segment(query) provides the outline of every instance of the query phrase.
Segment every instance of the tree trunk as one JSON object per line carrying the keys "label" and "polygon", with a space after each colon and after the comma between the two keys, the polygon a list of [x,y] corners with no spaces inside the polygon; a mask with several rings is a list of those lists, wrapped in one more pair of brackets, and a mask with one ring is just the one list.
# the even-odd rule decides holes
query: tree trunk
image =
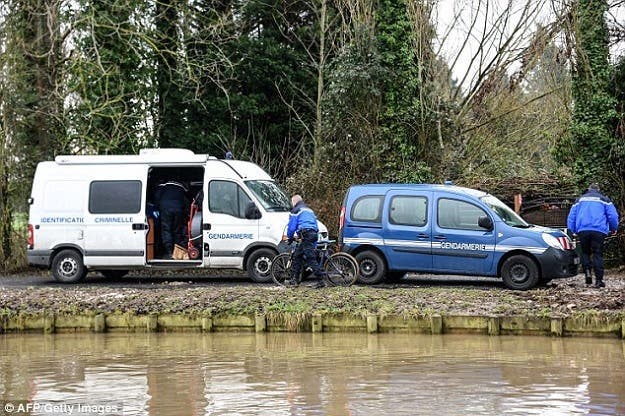
{"label": "tree trunk", "polygon": [[[6,120],[5,114],[3,114],[2,124],[0,126],[0,271],[6,272],[9,264],[12,253],[11,246],[12,222],[11,210],[9,204],[9,173],[7,145],[7,138],[5,126]],[[3,94],[0,94],[0,102],[3,102]]]}
{"label": "tree trunk", "polygon": [[316,112],[313,148],[313,167],[317,170],[319,162],[321,138],[322,132],[322,102],[324,87],[325,53],[326,17],[327,11],[326,0],[321,0],[320,18],[319,49],[319,58],[317,72],[317,89]]}

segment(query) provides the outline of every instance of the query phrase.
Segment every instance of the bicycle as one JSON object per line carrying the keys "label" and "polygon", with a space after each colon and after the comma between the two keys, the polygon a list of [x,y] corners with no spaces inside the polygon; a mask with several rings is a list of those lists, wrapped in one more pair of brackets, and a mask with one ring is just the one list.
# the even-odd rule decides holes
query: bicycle
{"label": "bicycle", "polygon": [[[318,244],[315,250],[319,263],[327,274],[329,283],[333,286],[341,286],[345,287],[350,286],[357,280],[359,271],[357,262],[354,257],[346,253],[339,252],[335,253],[330,244],[335,240],[329,240]],[[297,246],[293,245],[289,251],[278,255],[273,259],[271,269],[272,278],[275,283],[281,286],[285,286],[285,282],[290,278],[292,263],[292,258]],[[302,275],[306,270],[297,278],[297,284],[301,283],[302,279]]]}

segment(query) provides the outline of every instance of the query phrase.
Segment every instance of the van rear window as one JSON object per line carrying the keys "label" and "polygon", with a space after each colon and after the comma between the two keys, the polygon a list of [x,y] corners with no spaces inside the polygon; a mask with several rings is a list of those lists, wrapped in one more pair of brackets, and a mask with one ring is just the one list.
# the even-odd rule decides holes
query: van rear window
{"label": "van rear window", "polygon": [[357,199],[354,203],[351,212],[351,220],[354,221],[370,222],[381,223],[381,213],[384,196],[365,196]]}
{"label": "van rear window", "polygon": [[141,206],[142,186],[141,181],[95,181],[90,183],[89,206],[89,212],[95,214],[132,214],[141,212]]}

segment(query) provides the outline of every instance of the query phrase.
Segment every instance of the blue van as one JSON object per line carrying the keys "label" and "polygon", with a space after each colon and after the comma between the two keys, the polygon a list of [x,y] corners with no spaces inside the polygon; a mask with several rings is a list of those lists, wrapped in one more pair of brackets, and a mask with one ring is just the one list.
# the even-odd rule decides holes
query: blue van
{"label": "blue van", "polygon": [[410,184],[370,184],[350,187],[343,202],[340,219],[339,243],[342,250],[351,254],[357,259],[360,267],[359,281],[368,284],[397,280],[409,272],[440,274],[453,274],[500,277],[509,289],[526,290],[555,278],[573,277],[578,273],[579,258],[569,237],[561,231],[529,224],[496,197],[482,191],[450,185]]}

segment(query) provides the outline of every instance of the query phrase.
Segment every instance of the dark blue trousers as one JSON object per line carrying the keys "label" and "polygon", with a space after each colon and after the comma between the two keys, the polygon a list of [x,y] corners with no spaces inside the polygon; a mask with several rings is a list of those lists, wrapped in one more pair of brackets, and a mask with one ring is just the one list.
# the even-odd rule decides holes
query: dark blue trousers
{"label": "dark blue trousers", "polygon": [[298,245],[293,254],[291,273],[291,280],[296,281],[300,281],[299,277],[304,265],[311,268],[315,276],[324,277],[325,275],[319,264],[315,251],[315,246],[318,239],[318,233],[314,229],[300,232],[301,241]]}
{"label": "dark blue trousers", "polygon": [[171,257],[173,250],[174,244],[178,244],[186,248],[186,242],[188,239],[185,235],[186,228],[184,221],[184,213],[181,211],[164,209],[166,210],[161,211],[161,235],[165,258]]}
{"label": "dark blue trousers", "polygon": [[602,281],[604,275],[603,252],[604,240],[606,236],[603,233],[595,231],[582,231],[578,233],[582,252],[581,259],[582,266],[584,271],[594,269],[596,281]]}

